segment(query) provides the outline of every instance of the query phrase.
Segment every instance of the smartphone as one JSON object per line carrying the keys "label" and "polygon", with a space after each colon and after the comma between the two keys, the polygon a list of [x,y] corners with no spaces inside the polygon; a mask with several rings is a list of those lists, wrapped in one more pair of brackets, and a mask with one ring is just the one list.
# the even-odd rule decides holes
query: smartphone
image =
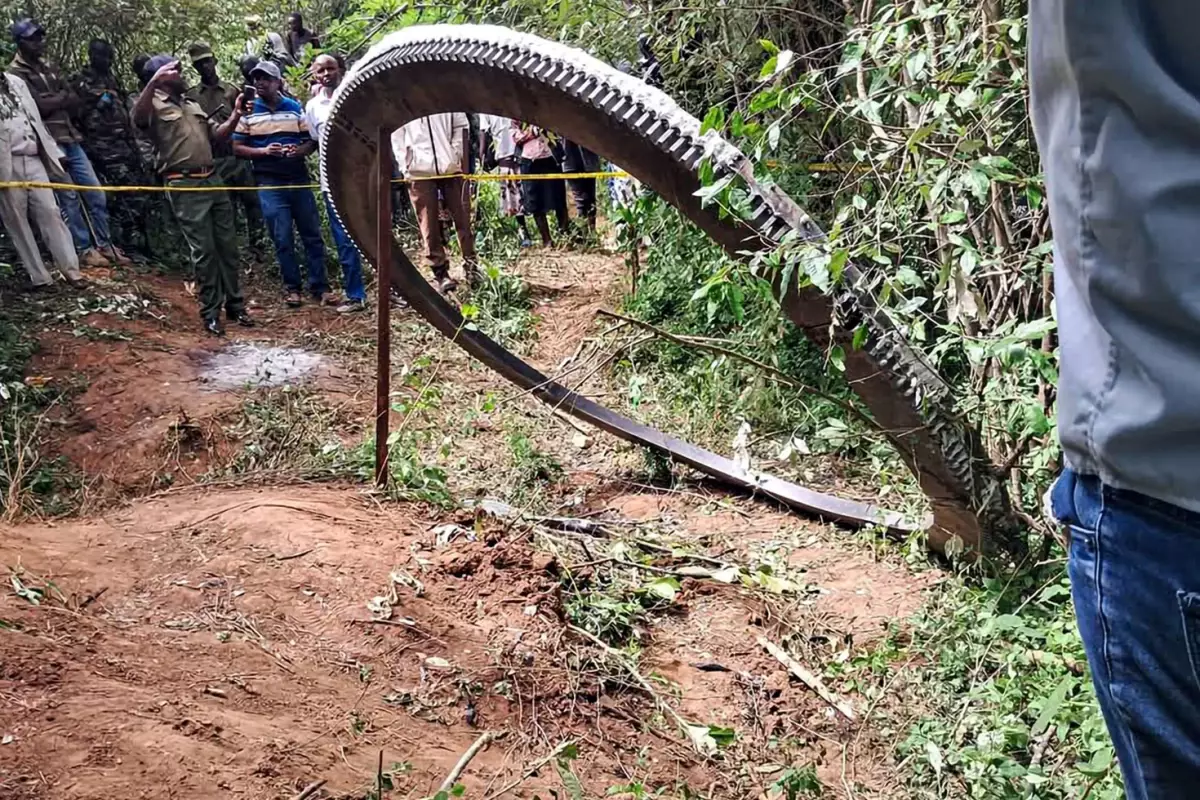
{"label": "smartphone", "polygon": [[242,94],[244,101],[248,103],[252,101],[256,98],[256,88],[252,85],[246,84],[243,88]]}

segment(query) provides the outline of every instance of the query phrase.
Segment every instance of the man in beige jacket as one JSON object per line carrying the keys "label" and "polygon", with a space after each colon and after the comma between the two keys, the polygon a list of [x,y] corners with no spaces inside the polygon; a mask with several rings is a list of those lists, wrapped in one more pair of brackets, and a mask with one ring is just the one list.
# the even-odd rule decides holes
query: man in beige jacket
{"label": "man in beige jacket", "polygon": [[[5,73],[0,82],[0,181],[61,182],[68,178],[60,162],[65,156],[44,125],[34,100],[25,82],[11,73]],[[52,190],[47,188],[11,188],[0,190],[0,218],[14,244],[35,288],[52,286],[53,280],[40,255],[30,222],[31,215],[53,257],[55,265],[71,285],[83,284],[84,280],[79,270],[79,260],[69,231],[62,217]]]}

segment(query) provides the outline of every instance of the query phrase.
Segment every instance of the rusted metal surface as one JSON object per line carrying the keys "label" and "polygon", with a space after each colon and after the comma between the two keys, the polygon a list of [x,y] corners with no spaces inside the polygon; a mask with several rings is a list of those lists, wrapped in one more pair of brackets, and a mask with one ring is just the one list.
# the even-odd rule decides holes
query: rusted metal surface
{"label": "rusted metal surface", "polygon": [[390,280],[390,269],[379,267],[393,262],[393,240],[391,200],[392,160],[390,149],[390,129],[381,128],[377,130],[377,151],[374,186],[376,216],[374,262],[377,268],[378,284],[377,309],[377,369],[375,443],[375,481],[377,486],[384,486],[388,479],[390,396],[390,307],[391,303]]}
{"label": "rusted metal surface", "polygon": [[[699,122],[661,92],[575,49],[499,27],[440,25],[412,27],[383,39],[353,68],[337,93],[322,152],[322,171],[332,191],[337,213],[360,248],[371,242],[373,210],[360,183],[375,165],[378,128],[395,128],[423,115],[453,111],[474,111],[519,119],[556,131],[626,169],[700,227],[736,259],[774,248],[786,235],[819,242],[824,233],[793,200],[773,186],[760,185],[746,156],[711,131],[701,135]],[[957,538],[969,547],[1011,546],[1017,526],[1001,481],[997,480],[973,432],[954,414],[948,387],[895,328],[867,288],[861,272],[850,264],[833,296],[777,281],[776,291],[786,315],[819,345],[841,344],[846,355],[846,376],[917,477],[932,505],[934,519],[919,521],[936,549]],[[717,478],[769,495],[794,507],[835,521],[910,529],[903,519],[874,507],[816,493],[771,476],[747,472],[729,460],[618,415],[552,381],[481,333],[466,329],[457,310],[440,298],[399,249],[393,251],[391,277],[420,315],[486,365],[544,401],[630,441],[652,447]],[[708,157],[717,177],[733,175],[751,196],[749,219],[736,219],[700,204],[697,168]],[[862,349],[852,347],[853,332],[862,325],[868,334]]]}

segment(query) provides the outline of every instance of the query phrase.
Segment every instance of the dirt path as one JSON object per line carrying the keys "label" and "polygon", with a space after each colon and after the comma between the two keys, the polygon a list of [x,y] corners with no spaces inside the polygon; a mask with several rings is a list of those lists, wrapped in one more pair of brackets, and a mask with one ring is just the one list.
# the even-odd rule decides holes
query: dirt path
{"label": "dirt path", "polygon": [[[314,780],[327,781],[318,798],[367,798],[381,754],[391,797],[428,797],[483,730],[506,733],[472,761],[462,777],[468,799],[564,795],[564,778],[551,763],[531,775],[527,767],[569,740],[579,753],[568,766],[592,797],[633,784],[713,798],[771,797],[770,786],[791,768],[811,765],[832,796],[889,797],[895,785],[875,730],[843,719],[756,645],[763,634],[813,658],[844,657],[917,608],[926,580],[841,539],[825,526],[709,489],[663,491],[640,486],[613,467],[611,442],[581,452],[536,404],[517,404],[463,445],[462,472],[493,477],[504,426],[514,425],[559,459],[566,474],[555,488],[574,516],[607,521],[606,540],[416,504],[385,502],[359,485],[189,486],[242,444],[226,423],[249,395],[245,387],[221,381],[213,361],[233,348],[285,348],[319,356],[311,362],[238,356],[254,384],[282,375],[322,397],[352,429],[369,413],[370,318],[263,309],[264,327],[217,344],[194,333],[189,300],[168,280],[146,280],[155,315],[90,314],[73,322],[116,334],[81,338],[52,325],[32,372],[45,379],[82,384],[73,404],[56,409],[55,444],[96,483],[94,513],[77,519],[0,527],[0,563],[26,592],[6,591],[0,606],[0,798],[287,798]],[[528,259],[526,276],[542,301],[534,362],[549,369],[573,352],[620,271],[619,260],[603,255],[550,254]],[[620,665],[570,629],[582,613],[605,613],[644,595],[657,575],[717,562],[742,568],[743,580],[674,579],[671,602],[646,604],[631,623],[639,673],[649,678],[663,710]],[[448,382],[442,399],[449,419],[463,416],[495,380],[446,350]],[[419,323],[401,318],[395,363],[399,372],[437,343]],[[715,754],[699,755],[672,722],[672,714],[731,737]],[[624,568],[609,562],[645,556],[649,568]],[[789,585],[763,590],[768,573]],[[136,497],[113,506],[120,492]]]}

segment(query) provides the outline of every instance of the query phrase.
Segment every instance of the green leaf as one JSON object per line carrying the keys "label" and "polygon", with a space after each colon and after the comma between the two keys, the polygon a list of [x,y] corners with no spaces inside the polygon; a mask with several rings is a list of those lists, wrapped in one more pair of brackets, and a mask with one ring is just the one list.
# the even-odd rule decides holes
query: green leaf
{"label": "green leaf", "polygon": [[1056,329],[1057,325],[1052,316],[1019,324],[1005,339],[1023,341],[1028,341],[1040,339],[1047,333]]}
{"label": "green leaf", "polygon": [[759,80],[766,80],[772,77],[776,74],[779,55],[772,55],[764,64],[759,73]]}
{"label": "green leaf", "polygon": [[678,580],[669,576],[662,576],[645,584],[644,588],[648,593],[670,602],[674,601],[680,589],[680,584]]}
{"label": "green leaf", "polygon": [[829,361],[836,371],[843,373],[845,372],[845,356],[843,348],[839,345],[834,345],[829,352]]}
{"label": "green leaf", "polygon": [[1069,675],[1058,684],[1044,703],[1041,712],[1031,728],[1030,737],[1040,736],[1050,725],[1070,690],[1076,684],[1076,677]]}
{"label": "green leaf", "polygon": [[703,186],[693,194],[700,199],[704,206],[730,186],[735,177],[731,174],[723,177],[708,186]]}
{"label": "green leaf", "polygon": [[723,107],[719,106],[712,106],[706,114],[702,123],[700,133],[703,134],[710,130],[720,131],[724,128],[725,122],[725,112]]}
{"label": "green leaf", "polygon": [[802,270],[812,284],[823,292],[828,293],[831,288],[831,276],[829,267],[831,262],[831,256],[818,248],[809,248],[800,255]]}
{"label": "green leaf", "polygon": [[569,768],[569,763],[566,759],[560,758],[555,761],[555,766],[564,787],[570,800],[585,800],[583,788],[579,779]]}
{"label": "green leaf", "polygon": [[919,79],[924,74],[924,70],[928,57],[927,51],[919,50],[911,55],[906,62],[905,68],[911,78],[915,80]]}
{"label": "green leaf", "polygon": [[869,334],[865,325],[860,325],[855,331],[853,336],[852,347],[855,350],[862,350],[862,345],[866,343]]}
{"label": "green leaf", "polygon": [[720,726],[708,726],[708,734],[715,742],[720,747],[727,747],[733,744],[736,739],[736,732],[734,729]]}

